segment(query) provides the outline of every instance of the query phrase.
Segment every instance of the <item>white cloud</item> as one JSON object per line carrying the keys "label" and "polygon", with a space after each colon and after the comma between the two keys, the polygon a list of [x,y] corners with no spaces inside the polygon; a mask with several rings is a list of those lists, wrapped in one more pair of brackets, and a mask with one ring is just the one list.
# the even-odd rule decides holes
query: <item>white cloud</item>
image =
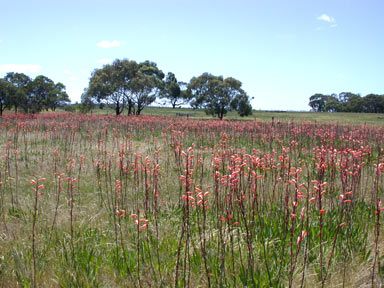
{"label": "white cloud", "polygon": [[5,72],[5,73],[9,72],[28,73],[39,73],[41,69],[41,67],[40,65],[30,64],[4,64],[0,65],[0,72]]}
{"label": "white cloud", "polygon": [[336,20],[332,17],[326,14],[322,14],[321,16],[317,17],[317,19],[323,21],[331,23],[334,23],[335,21]]}
{"label": "white cloud", "polygon": [[100,59],[96,61],[97,63],[106,64],[110,63],[114,60],[110,59],[103,58],[105,59]]}
{"label": "white cloud", "polygon": [[120,47],[120,42],[116,40],[111,41],[103,40],[101,42],[97,43],[97,46],[103,48],[107,48]]}

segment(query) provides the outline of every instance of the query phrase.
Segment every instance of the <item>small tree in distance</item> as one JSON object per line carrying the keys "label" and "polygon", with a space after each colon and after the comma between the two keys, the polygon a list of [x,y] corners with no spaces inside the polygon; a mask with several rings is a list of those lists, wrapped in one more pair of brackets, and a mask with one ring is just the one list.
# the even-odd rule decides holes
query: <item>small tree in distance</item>
{"label": "small tree in distance", "polygon": [[201,108],[205,109],[206,113],[212,115],[217,115],[219,119],[223,119],[224,115],[231,110],[236,110],[240,116],[246,116],[252,114],[252,107],[250,103],[249,98],[245,91],[241,88],[242,84],[240,81],[234,78],[230,77],[224,79],[222,76],[215,76],[209,73],[205,73],[200,76],[192,78],[188,86],[189,97],[193,98],[191,106],[195,108]]}
{"label": "small tree in distance", "polygon": [[178,106],[182,105],[187,104],[190,102],[190,94],[186,93],[187,83],[183,82],[178,82],[176,78],[174,73],[170,72],[169,72],[166,77],[163,90],[160,93],[160,98],[165,99],[167,99],[172,106],[173,110],[174,109]]}
{"label": "small tree in distance", "polygon": [[4,110],[6,109],[10,109],[12,104],[12,95],[15,94],[16,89],[17,89],[12,83],[8,82],[3,79],[0,79],[0,118],[2,115]]}

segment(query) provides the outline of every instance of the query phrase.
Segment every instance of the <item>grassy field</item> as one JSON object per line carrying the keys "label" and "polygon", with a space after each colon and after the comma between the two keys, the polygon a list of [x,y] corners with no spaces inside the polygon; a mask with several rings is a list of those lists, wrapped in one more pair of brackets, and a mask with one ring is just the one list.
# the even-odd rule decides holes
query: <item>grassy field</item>
{"label": "grassy field", "polygon": [[[323,123],[330,122],[350,123],[355,125],[373,125],[384,126],[384,114],[366,113],[337,113],[315,112],[287,112],[269,111],[271,112],[254,110],[252,116],[241,117],[234,111],[230,111],[224,118],[228,120],[249,120],[272,121],[272,117],[275,122],[280,121],[286,122],[287,121],[307,121]],[[184,115],[178,117],[183,117],[188,118],[185,116],[189,114],[189,118],[198,119],[215,119],[215,117],[208,115],[201,109],[181,108],[174,109],[167,107],[146,107],[142,112],[143,115],[158,116],[173,116]],[[105,109],[94,109],[91,114],[114,114],[114,109],[103,108]]]}
{"label": "grassy field", "polygon": [[[199,111],[178,109],[177,113],[194,113],[193,117],[163,116],[164,110],[148,107],[141,116],[112,115],[63,113],[43,113],[38,115],[6,114],[0,120],[0,287],[381,287],[384,274],[382,216],[383,211],[384,135],[380,115],[358,114],[256,112],[244,121],[217,121]],[[174,110],[168,109],[166,114],[171,116]]]}

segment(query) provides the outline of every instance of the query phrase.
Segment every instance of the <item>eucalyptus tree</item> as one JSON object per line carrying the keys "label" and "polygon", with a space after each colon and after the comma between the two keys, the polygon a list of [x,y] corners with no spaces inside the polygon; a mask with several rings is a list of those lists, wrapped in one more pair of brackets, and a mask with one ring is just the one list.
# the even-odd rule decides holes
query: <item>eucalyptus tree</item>
{"label": "eucalyptus tree", "polygon": [[87,90],[87,94],[92,98],[97,100],[99,102],[105,102],[110,105],[114,106],[115,111],[116,115],[121,114],[126,104],[127,86],[127,82],[133,77],[129,74],[130,69],[123,69],[123,64],[130,65],[137,65],[135,61],[122,60],[124,61],[116,60],[111,64],[104,65],[102,69],[97,69],[93,71],[89,82],[89,86]]}
{"label": "eucalyptus tree", "polygon": [[14,95],[16,91],[16,87],[11,83],[4,80],[5,79],[0,79],[0,116],[2,116],[4,110],[6,109],[10,109],[12,105],[12,95]]}
{"label": "eucalyptus tree", "polygon": [[173,109],[174,109],[178,106],[189,103],[190,99],[190,94],[186,93],[187,83],[177,81],[175,74],[171,72],[169,72],[166,77],[164,83],[164,87],[160,94],[160,98],[165,99],[171,104]]}
{"label": "eucalyptus tree", "polygon": [[188,92],[193,99],[190,105],[195,108],[204,108],[207,114],[217,115],[219,119],[223,119],[224,115],[231,110],[235,110],[242,116],[246,116],[252,114],[252,107],[250,103],[249,98],[245,91],[241,88],[242,84],[240,81],[234,78],[230,77],[224,79],[222,76],[215,76],[209,73],[205,73],[200,76],[192,78],[188,86]]}
{"label": "eucalyptus tree", "polygon": [[47,110],[48,108],[54,111],[59,107],[66,104],[66,103],[70,102],[70,100],[68,94],[67,94],[65,85],[60,82],[54,84],[54,86],[52,86],[46,102],[46,106]]}
{"label": "eucalyptus tree", "polygon": [[147,106],[153,103],[159,95],[162,90],[163,90],[164,84],[162,79],[164,78],[164,73],[157,67],[156,63],[148,61],[139,64],[139,68],[136,72],[129,86],[130,88],[130,98],[135,105],[136,109],[135,114],[140,115],[142,110]]}
{"label": "eucalyptus tree", "polygon": [[128,114],[139,114],[146,106],[151,104],[156,98],[159,92],[162,88],[162,79],[164,76],[163,72],[157,68],[157,65],[153,62],[146,61],[142,63],[138,63],[135,61],[125,59],[121,60],[117,59],[111,64],[104,65],[102,69],[97,69],[92,73],[87,91],[88,96],[100,102],[104,102],[114,107],[116,115],[120,115],[126,106],[128,109]]}
{"label": "eucalyptus tree", "polygon": [[11,96],[11,106],[15,107],[15,112],[18,112],[18,108],[21,107],[26,113],[28,109],[28,108],[27,104],[29,95],[29,90],[31,86],[32,80],[30,77],[23,73],[10,72],[9,71],[4,78],[4,80],[13,84],[16,88],[13,92]]}

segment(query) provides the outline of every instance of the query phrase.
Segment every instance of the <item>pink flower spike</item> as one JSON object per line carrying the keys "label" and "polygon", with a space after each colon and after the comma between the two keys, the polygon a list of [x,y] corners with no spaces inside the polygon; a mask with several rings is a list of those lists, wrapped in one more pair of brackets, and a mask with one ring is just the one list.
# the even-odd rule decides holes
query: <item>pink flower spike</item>
{"label": "pink flower spike", "polygon": [[299,235],[297,241],[297,246],[299,246],[300,242],[301,244],[302,239],[301,235],[300,237]]}
{"label": "pink flower spike", "polygon": [[145,229],[147,229],[148,225],[147,227],[147,224],[145,224],[139,227],[139,231],[141,231]]}

